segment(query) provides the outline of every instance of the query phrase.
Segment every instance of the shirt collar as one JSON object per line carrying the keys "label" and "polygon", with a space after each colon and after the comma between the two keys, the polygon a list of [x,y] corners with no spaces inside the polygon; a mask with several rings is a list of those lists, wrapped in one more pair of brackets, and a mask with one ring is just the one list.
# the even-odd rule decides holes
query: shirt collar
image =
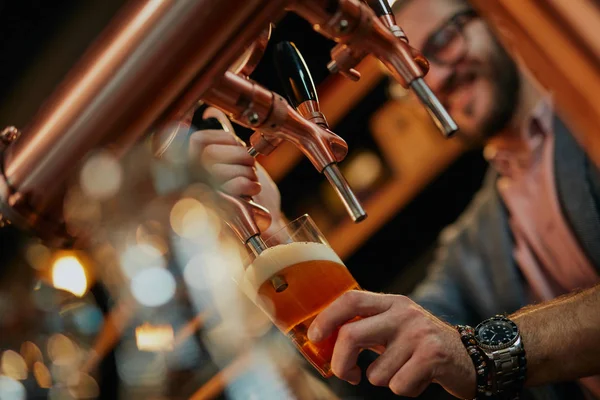
{"label": "shirt collar", "polygon": [[535,130],[539,130],[544,134],[550,134],[554,132],[554,106],[552,97],[549,93],[541,99],[536,105],[524,123],[521,129],[522,129],[523,137],[530,138],[536,135]]}
{"label": "shirt collar", "polygon": [[537,103],[523,122],[521,129],[521,137],[524,142],[525,146],[520,146],[518,150],[508,147],[503,147],[497,143],[489,144],[484,147],[484,156],[488,161],[496,170],[501,176],[515,177],[524,173],[535,165],[540,158],[544,142],[544,138],[554,133],[553,103],[551,94],[547,94]]}

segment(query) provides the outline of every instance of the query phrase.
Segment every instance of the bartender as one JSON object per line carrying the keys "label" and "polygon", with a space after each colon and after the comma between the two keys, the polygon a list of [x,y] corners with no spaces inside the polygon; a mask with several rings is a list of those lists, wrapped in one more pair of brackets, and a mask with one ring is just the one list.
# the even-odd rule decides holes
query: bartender
{"label": "bartender", "polygon": [[[425,279],[409,297],[353,291],[337,300],[316,319],[309,332],[310,339],[317,342],[357,315],[363,320],[343,325],[334,352],[332,368],[337,376],[356,385],[363,375],[355,363],[361,348],[386,348],[366,371],[366,377],[373,385],[386,386],[399,395],[417,396],[433,381],[454,395],[464,398],[493,394],[515,399],[524,385],[528,387],[575,379],[586,396],[600,398],[600,353],[600,287],[600,173],[554,111],[550,88],[543,88],[527,70],[509,56],[487,25],[464,0],[400,0],[395,3],[396,17],[413,44],[432,62],[426,81],[454,117],[464,138],[482,143],[484,154],[491,167],[483,187],[457,222],[443,231],[436,256]],[[225,190],[234,195],[257,195],[261,183],[266,189],[258,201],[280,216],[279,194],[269,178],[255,169],[254,160],[242,151],[231,150],[240,143],[221,131],[197,132],[192,141],[196,153],[220,180]],[[495,363],[490,348],[500,349],[503,358]]]}

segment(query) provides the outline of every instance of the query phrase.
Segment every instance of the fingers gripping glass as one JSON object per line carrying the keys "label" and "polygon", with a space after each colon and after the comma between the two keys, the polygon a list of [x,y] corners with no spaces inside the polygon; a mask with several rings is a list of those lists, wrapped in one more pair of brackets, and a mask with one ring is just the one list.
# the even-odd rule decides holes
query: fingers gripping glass
{"label": "fingers gripping glass", "polygon": [[[302,354],[325,377],[333,376],[330,365],[337,333],[318,343],[311,343],[307,337],[307,330],[317,314],[344,293],[350,290],[361,289],[341,260],[329,245],[321,232],[307,214],[289,223],[285,228],[266,240],[268,249],[259,255],[247,268],[243,279],[242,288],[255,303],[264,310],[276,326],[291,339]],[[278,279],[284,279],[288,286],[279,292],[272,283]]]}
{"label": "fingers gripping glass", "polygon": [[471,9],[467,9],[455,14],[447,20],[427,38],[422,50],[423,55],[430,61],[442,65],[454,65],[464,58],[468,49],[468,40],[464,32],[464,27],[477,16],[476,12]]}

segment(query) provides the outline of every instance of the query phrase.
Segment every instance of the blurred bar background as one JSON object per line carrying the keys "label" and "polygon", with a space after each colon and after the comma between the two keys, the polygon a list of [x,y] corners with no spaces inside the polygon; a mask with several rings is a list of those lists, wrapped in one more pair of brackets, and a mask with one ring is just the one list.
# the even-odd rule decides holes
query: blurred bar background
{"label": "blurred bar background", "polygon": [[[30,398],[127,398],[162,399],[247,398],[253,384],[262,384],[263,398],[286,398],[294,384],[313,390],[305,398],[336,398],[323,381],[310,369],[293,372],[295,378],[285,379],[261,346],[237,359],[213,354],[206,344],[212,339],[192,340],[203,326],[218,325],[206,310],[209,299],[199,306],[185,300],[185,294],[164,294],[166,306],[153,313],[136,313],[140,297],[121,296],[117,304],[113,293],[88,274],[84,257],[76,254],[51,254],[43,245],[34,243],[13,227],[0,230],[0,365],[2,374],[11,378],[10,382],[0,377],[0,386],[18,395],[20,388],[11,384],[21,381]],[[368,56],[357,68],[363,76],[357,83],[330,74],[326,67],[334,43],[317,34],[307,22],[291,13],[276,24],[266,53],[251,77],[271,90],[282,93],[273,62],[273,49],[280,40],[292,41],[302,53],[317,85],[322,108],[333,130],[348,142],[350,154],[340,166],[370,214],[362,224],[353,224],[327,182],[295,148],[285,142],[268,158],[258,158],[280,187],[285,215],[310,214],[362,287],[368,290],[407,293],[423,278],[440,230],[458,217],[481,185],[487,167],[480,150],[458,140],[444,141],[416,100],[391,80],[378,61]],[[58,1],[22,0],[1,2],[0,35],[0,125],[23,127],[76,61],[123,4],[122,0],[62,0]],[[390,391],[363,386],[356,388],[337,381],[331,388],[342,398],[392,398]],[[88,373],[52,392],[75,358],[84,357],[81,348],[95,350],[97,357],[86,358]],[[161,227],[145,226],[140,234],[156,248]],[[275,343],[282,339],[275,331],[266,335],[268,321],[263,321],[254,336]],[[29,336],[33,325],[43,325],[44,348]],[[566,112],[574,126],[589,128],[567,104]],[[141,253],[130,255],[152,263],[165,254]],[[515,12],[508,1],[498,3],[498,16]],[[597,155],[598,141],[582,134],[581,138]],[[558,66],[541,72],[548,81],[560,74]],[[187,280],[175,270],[160,282]],[[249,362],[264,366],[257,381],[256,369],[243,368]],[[293,359],[293,352],[283,337],[280,348]],[[236,125],[238,135],[247,140],[251,132]],[[577,81],[565,81],[564,86],[577,87]],[[168,307],[173,296],[180,307]],[[554,12],[560,12],[561,5],[553,1]],[[105,342],[99,343],[95,340],[101,332]],[[203,290],[188,284],[187,291]],[[571,105],[583,103],[565,99]]]}

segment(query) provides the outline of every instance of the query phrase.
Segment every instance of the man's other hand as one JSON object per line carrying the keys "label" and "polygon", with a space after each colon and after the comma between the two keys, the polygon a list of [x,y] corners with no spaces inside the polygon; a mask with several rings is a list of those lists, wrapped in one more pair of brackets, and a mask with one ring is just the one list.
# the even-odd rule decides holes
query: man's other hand
{"label": "man's other hand", "polygon": [[[453,395],[462,398],[473,398],[475,394],[475,369],[456,329],[435,317],[405,296],[398,295],[378,294],[365,291],[349,291],[338,298],[318,315],[309,328],[308,337],[313,342],[318,342],[330,336],[341,325],[335,346],[331,366],[336,376],[353,384],[358,384],[361,378],[361,372],[357,364],[358,355],[364,349],[371,349],[381,354],[367,369],[366,376],[373,385],[388,387],[396,394],[413,397],[420,395],[430,383],[438,383]],[[345,323],[356,317],[362,317],[355,322]]]}

